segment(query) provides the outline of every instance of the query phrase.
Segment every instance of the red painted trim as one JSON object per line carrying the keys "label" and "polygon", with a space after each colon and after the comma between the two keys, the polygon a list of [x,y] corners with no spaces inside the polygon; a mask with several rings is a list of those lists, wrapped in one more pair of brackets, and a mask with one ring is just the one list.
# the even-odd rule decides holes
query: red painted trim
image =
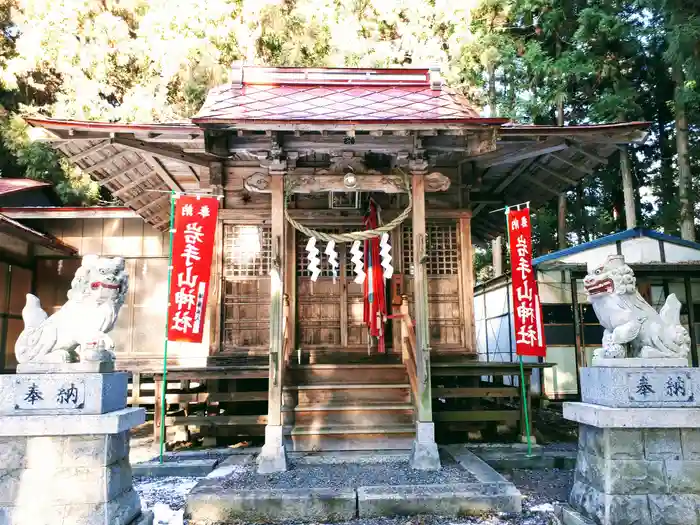
{"label": "red painted trim", "polygon": [[420,73],[429,74],[430,68],[361,68],[345,67],[323,68],[282,67],[269,67],[243,66],[243,70],[251,70],[275,72],[297,72],[301,73],[305,72],[322,73],[326,73],[338,71],[343,72],[366,72],[382,74],[405,75],[410,75]]}
{"label": "red painted trim", "polygon": [[[12,188],[4,189],[0,189],[0,196],[8,195],[21,192],[33,190],[42,189],[48,188],[52,186],[50,183],[46,183],[37,181],[32,181],[36,183],[28,186]],[[31,179],[21,179],[24,180],[33,180]],[[2,186],[2,182],[0,182],[0,186]],[[3,180],[8,180],[7,178]]]}
{"label": "red painted trim", "polygon": [[311,119],[300,120],[260,119],[233,119],[204,117],[196,118],[196,117],[191,120],[198,124],[272,124],[276,125],[289,124],[297,124],[306,125],[319,124],[334,125],[338,124],[356,126],[360,126],[370,124],[384,124],[388,125],[403,124],[407,125],[414,124],[464,124],[487,125],[502,125],[511,121],[506,118],[479,118],[481,117],[458,119],[378,119],[356,120],[333,120]]}
{"label": "red painted trim", "polygon": [[76,213],[85,212],[104,211],[127,212],[133,212],[132,208],[124,207],[109,207],[105,206],[101,207],[100,206],[84,207],[64,207],[56,206],[54,207],[48,206],[46,207],[8,207],[0,208],[0,213],[24,212],[29,211],[56,212],[69,212]]}
{"label": "red painted trim", "polygon": [[202,134],[202,130],[197,126],[190,124],[178,124],[174,123],[170,124],[130,124],[106,122],[94,122],[82,121],[62,120],[43,118],[26,118],[25,121],[34,126],[46,127],[47,129],[58,128],[88,130],[102,130],[112,132],[117,132],[121,130],[131,132],[135,130],[142,131],[149,131],[167,133]]}
{"label": "red painted trim", "polygon": [[510,126],[503,126],[499,131],[504,134],[527,131],[550,131],[573,130],[593,130],[616,129],[628,127],[639,128],[647,128],[651,126],[651,122],[639,121],[628,122],[604,124],[574,125],[563,126],[537,125],[517,124]]}

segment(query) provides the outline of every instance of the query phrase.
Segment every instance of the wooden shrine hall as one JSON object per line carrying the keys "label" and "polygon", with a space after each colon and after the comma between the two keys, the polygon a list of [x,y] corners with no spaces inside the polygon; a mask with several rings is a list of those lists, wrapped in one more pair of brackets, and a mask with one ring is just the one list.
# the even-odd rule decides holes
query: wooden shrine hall
{"label": "wooden shrine hall", "polygon": [[[625,145],[646,139],[646,123],[556,127],[515,124],[500,118],[483,118],[464,98],[443,84],[435,69],[319,69],[234,67],[229,84],[213,89],[192,122],[173,124],[130,124],[27,119],[34,126],[48,130],[60,154],[94,178],[155,230],[168,230],[171,191],[222,196],[208,306],[205,367],[185,367],[187,353],[203,350],[186,347],[171,357],[170,381],[207,383],[205,399],[205,411],[194,414],[189,401],[173,401],[183,411],[156,424],[216,427],[235,436],[265,427],[261,470],[284,469],[284,450],[412,448],[414,467],[434,468],[439,464],[432,422],[450,427],[483,421],[523,422],[519,410],[496,410],[490,417],[482,404],[487,397],[519,399],[517,387],[482,387],[479,377],[517,375],[514,366],[476,362],[473,302],[473,242],[483,242],[504,233],[504,219],[488,211],[528,200],[534,209],[581,182]],[[377,337],[370,337],[364,315],[366,296],[356,278],[350,241],[337,243],[338,264],[335,268],[323,252],[327,242],[319,240],[320,273],[315,281],[308,257],[309,234],[336,236],[366,230],[365,216],[369,207],[377,211],[379,224],[395,224],[388,237],[393,274],[384,284],[387,313],[381,321],[382,346]],[[120,355],[117,364],[133,372],[151,372],[158,385],[159,347],[154,345],[137,365]],[[475,398],[477,408],[465,410],[460,398]],[[264,410],[250,408],[253,401],[267,404]],[[528,373],[545,364],[528,364]]]}

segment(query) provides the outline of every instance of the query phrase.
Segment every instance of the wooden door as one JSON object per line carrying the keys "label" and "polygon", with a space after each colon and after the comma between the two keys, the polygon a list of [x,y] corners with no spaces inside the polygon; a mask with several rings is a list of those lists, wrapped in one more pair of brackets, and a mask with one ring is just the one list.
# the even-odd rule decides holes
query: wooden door
{"label": "wooden door", "polygon": [[[431,222],[427,224],[426,267],[428,289],[430,346],[437,351],[464,351],[463,326],[460,298],[459,249],[456,223],[452,222]],[[405,292],[412,298],[413,290],[413,242],[411,226],[404,224],[402,234],[402,252]],[[412,316],[414,302],[411,298],[410,303]]]}
{"label": "wooden door", "polygon": [[[316,282],[311,282],[306,249],[308,237],[296,231],[296,267],[297,275],[298,335],[299,347],[306,348],[340,347],[345,350],[366,349],[368,336],[363,320],[363,286],[354,282],[355,275],[350,260],[349,245],[345,243],[337,244],[339,267],[335,278],[324,251],[325,243],[317,243],[317,248],[321,249],[321,274]],[[342,230],[336,229],[322,229],[322,231],[336,233]]]}
{"label": "wooden door", "polygon": [[271,234],[269,226],[255,226],[224,224],[224,236],[222,290],[223,301],[222,316],[222,350],[227,351],[246,349],[269,350],[270,261],[271,253]]}

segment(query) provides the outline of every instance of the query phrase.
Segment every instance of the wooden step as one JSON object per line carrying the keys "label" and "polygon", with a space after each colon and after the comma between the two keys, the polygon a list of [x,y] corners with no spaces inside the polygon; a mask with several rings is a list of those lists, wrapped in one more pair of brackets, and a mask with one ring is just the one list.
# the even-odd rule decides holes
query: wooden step
{"label": "wooden step", "polygon": [[410,388],[410,384],[406,381],[401,383],[383,384],[351,383],[328,383],[305,385],[288,385],[283,388],[286,390],[296,390],[300,391],[305,390],[383,390]]}
{"label": "wooden step", "polygon": [[285,421],[301,427],[324,427],[341,425],[353,428],[358,427],[374,427],[410,425],[414,422],[414,413],[412,405],[396,405],[389,408],[379,409],[374,409],[362,407],[344,407],[340,410],[336,407],[297,407],[291,411],[287,412],[290,418],[285,417]]}
{"label": "wooden step", "polygon": [[291,359],[294,363],[298,363],[301,357],[301,364],[308,364],[310,363],[321,364],[401,364],[401,358],[400,353],[393,353],[379,354],[375,352],[370,355],[367,354],[366,348],[358,349],[355,351],[340,351],[336,348],[319,348],[315,349],[302,349],[300,355],[299,351],[294,351]]}
{"label": "wooden step", "polygon": [[403,365],[390,364],[384,365],[325,365],[304,365],[292,367],[286,371],[285,382],[289,385],[309,385],[331,383],[343,383],[347,384],[368,383],[382,384],[407,383],[407,373]]}
{"label": "wooden step", "polygon": [[299,405],[328,405],[332,404],[361,405],[379,402],[389,404],[411,403],[410,384],[380,385],[360,385],[334,384],[332,385],[307,385],[284,387]]}
{"label": "wooden step", "polygon": [[410,450],[415,436],[415,426],[408,425],[382,426],[332,425],[318,427],[298,426],[287,428],[288,442],[288,451],[311,451],[380,450]]}
{"label": "wooden step", "polygon": [[409,403],[390,404],[378,403],[366,403],[358,405],[352,405],[336,403],[332,403],[327,405],[301,405],[291,408],[283,408],[282,411],[295,412],[315,411],[319,412],[350,411],[362,410],[365,411],[377,411],[400,410],[413,410],[413,405]]}

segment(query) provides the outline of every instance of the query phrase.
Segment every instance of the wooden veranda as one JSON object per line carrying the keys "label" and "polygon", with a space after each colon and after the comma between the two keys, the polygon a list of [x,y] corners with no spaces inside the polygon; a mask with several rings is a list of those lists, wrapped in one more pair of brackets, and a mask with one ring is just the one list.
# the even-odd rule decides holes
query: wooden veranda
{"label": "wooden veranda", "polygon": [[[534,208],[552,199],[607,162],[620,145],[645,139],[646,123],[558,127],[527,126],[481,116],[463,97],[443,85],[436,70],[275,69],[242,67],[233,71],[231,83],[211,91],[201,111],[187,124],[126,124],[27,119],[52,133],[57,149],[156,229],[168,229],[170,190],[223,195],[212,273],[217,277],[208,302],[207,367],[172,369],[184,387],[206,380],[206,391],[188,389],[172,400],[185,409],[165,423],[215,429],[215,433],[261,433],[263,426],[283,428],[291,446],[300,449],[347,447],[410,447],[417,423],[450,425],[521,420],[519,410],[485,411],[484,399],[519,398],[516,388],[480,385],[481,375],[516,375],[518,371],[475,362],[472,245],[502,234],[503,223],[487,212],[508,203],[530,201]],[[379,206],[385,224],[406,209],[410,190],[413,206],[408,218],[390,234],[395,275],[386,286],[391,318],[387,321],[388,352],[381,356],[370,341],[363,320],[363,296],[352,271],[347,245],[339,245],[339,270],[336,278],[323,258],[319,280],[311,281],[305,257],[306,236],[292,227],[285,214],[308,227],[335,233],[362,229],[364,208],[371,197]],[[159,377],[158,349],[153,348],[153,365],[140,364],[137,372]],[[468,410],[457,400],[479,398]],[[433,414],[433,398],[442,398],[439,413]],[[196,402],[206,402],[206,408],[193,415]]]}

